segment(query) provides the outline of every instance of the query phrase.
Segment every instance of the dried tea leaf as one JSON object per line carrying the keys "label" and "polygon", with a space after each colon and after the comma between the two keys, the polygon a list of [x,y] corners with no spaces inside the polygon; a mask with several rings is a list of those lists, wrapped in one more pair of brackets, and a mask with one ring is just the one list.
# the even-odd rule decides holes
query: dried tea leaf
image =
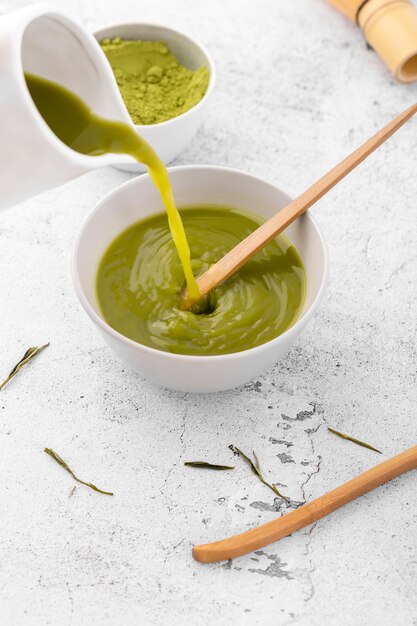
{"label": "dried tea leaf", "polygon": [[98,488],[94,485],[90,483],[80,480],[73,472],[69,467],[65,461],[55,452],[49,448],[45,448],[44,451],[46,453],[50,456],[62,467],[78,482],[87,486],[97,492],[107,495],[113,496],[113,493],[111,492],[104,491]]}
{"label": "dried tea leaf", "polygon": [[281,493],[278,489],[275,484],[271,484],[267,482],[264,478],[260,469],[259,461],[254,451],[253,454],[255,463],[245,454],[238,448],[232,445],[228,448],[230,448],[234,454],[240,455],[243,459],[249,466],[253,472],[263,484],[270,488],[275,494],[283,499],[287,502],[290,502],[290,499]]}
{"label": "dried tea leaf", "polygon": [[236,468],[233,466],[220,465],[216,464],[212,464],[207,462],[199,461],[193,461],[191,462],[184,462],[185,467],[186,466],[195,467],[199,468],[217,470],[221,471],[224,470],[232,470]]}
{"label": "dried tea leaf", "polygon": [[32,347],[28,348],[22,358],[13,368],[6,378],[0,385],[0,390],[2,390],[5,385],[16,375],[21,368],[42,351],[42,350],[50,345],[48,341],[48,343],[43,345],[39,347]]}
{"label": "dried tea leaf", "polygon": [[335,430],[335,429],[328,427],[328,431],[346,440],[347,440],[351,441],[361,446],[376,452],[380,454],[382,454],[382,452],[369,444],[368,444],[357,439],[347,435]]}
{"label": "dried tea leaf", "polygon": [[78,487],[74,486],[73,487],[69,493],[68,498],[68,499],[72,497],[74,493],[77,488]]}

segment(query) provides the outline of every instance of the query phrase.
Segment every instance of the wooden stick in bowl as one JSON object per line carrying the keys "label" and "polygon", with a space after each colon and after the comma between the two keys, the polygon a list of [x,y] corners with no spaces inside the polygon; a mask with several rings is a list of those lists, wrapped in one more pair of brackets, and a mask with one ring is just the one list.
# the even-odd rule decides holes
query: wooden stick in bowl
{"label": "wooden stick in bowl", "polygon": [[208,544],[198,545],[193,548],[193,557],[198,561],[206,563],[227,560],[247,553],[265,546],[291,534],[296,531],[318,520],[341,507],[345,504],[405,472],[417,467],[417,445],[383,462],[315,500],[277,519],[235,536]]}
{"label": "wooden stick in bowl", "polygon": [[[197,279],[197,283],[202,297],[227,279],[237,271],[258,252],[301,215],[371,154],[417,112],[417,104],[414,104],[398,116],[311,186],[301,195],[254,231]],[[182,305],[184,309],[190,308],[193,302],[185,291]]]}

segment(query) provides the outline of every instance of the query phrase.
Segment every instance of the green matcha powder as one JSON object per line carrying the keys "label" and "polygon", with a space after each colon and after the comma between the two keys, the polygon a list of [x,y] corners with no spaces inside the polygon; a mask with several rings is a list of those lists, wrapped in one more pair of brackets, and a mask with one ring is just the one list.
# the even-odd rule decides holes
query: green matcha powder
{"label": "green matcha powder", "polygon": [[100,44],[114,72],[121,94],[134,123],[144,125],[160,123],[173,118],[187,111],[197,104],[204,96],[208,87],[209,77],[208,67],[201,67],[193,71],[181,65],[163,42],[132,40],[122,40],[118,37],[113,39],[104,39]]}

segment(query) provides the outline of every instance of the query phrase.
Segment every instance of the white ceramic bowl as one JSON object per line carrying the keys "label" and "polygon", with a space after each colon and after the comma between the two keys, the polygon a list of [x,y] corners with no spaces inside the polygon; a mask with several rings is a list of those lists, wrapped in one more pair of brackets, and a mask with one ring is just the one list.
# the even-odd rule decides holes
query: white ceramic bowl
{"label": "white ceramic bowl", "polygon": [[[328,255],[325,242],[312,216],[308,214],[301,217],[285,231],[300,253],[307,272],[307,291],[305,304],[301,316],[295,324],[280,336],[260,346],[236,353],[216,356],[192,356],[172,354],[154,349],[132,341],[109,326],[102,318],[96,298],[95,289],[96,272],[103,253],[116,236],[130,225],[145,217],[164,210],[158,193],[147,174],[133,179],[112,191],[98,203],[83,225],[75,248],[73,264],[73,279],[77,294],[84,308],[108,344],[120,358],[143,376],[162,386],[189,392],[213,392],[229,389],[245,383],[271,367],[282,357],[299,336],[314,313],[324,293],[328,274]],[[268,218],[290,202],[290,197],[273,185],[247,174],[227,168],[207,166],[183,166],[168,169],[178,207],[197,204],[231,206],[248,210]]]}
{"label": "white ceramic bowl", "polygon": [[[172,162],[188,145],[201,125],[214,87],[215,79],[215,69],[213,61],[205,48],[190,36],[165,26],[145,23],[126,23],[107,27],[95,32],[94,37],[99,41],[107,38],[136,39],[152,41],[163,41],[181,64],[194,71],[201,66],[208,67],[210,75],[208,87],[204,97],[193,108],[178,116],[164,122],[150,125],[136,125],[137,130],[144,139],[148,141],[165,164]],[[114,165],[119,169],[131,172],[142,172],[147,171],[145,167],[127,162],[126,165]]]}

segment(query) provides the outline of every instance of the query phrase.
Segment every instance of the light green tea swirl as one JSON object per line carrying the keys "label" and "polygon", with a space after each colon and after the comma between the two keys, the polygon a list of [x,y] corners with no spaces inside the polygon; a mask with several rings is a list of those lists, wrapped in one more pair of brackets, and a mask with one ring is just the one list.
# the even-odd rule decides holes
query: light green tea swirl
{"label": "light green tea swirl", "polygon": [[[281,235],[261,251],[236,274],[211,295],[207,312],[199,315],[180,309],[180,294],[184,288],[183,272],[169,230],[166,215],[160,214],[134,224],[115,239],[105,253],[100,263],[97,276],[97,297],[104,319],[116,330],[133,340],[151,347],[169,352],[194,355],[211,355],[232,353],[255,347],[278,336],[295,322],[302,308],[305,294],[305,272],[298,252],[285,236]],[[194,273],[199,275],[259,226],[261,222],[256,216],[229,208],[217,207],[196,207],[181,210],[181,214],[190,248]]]}

